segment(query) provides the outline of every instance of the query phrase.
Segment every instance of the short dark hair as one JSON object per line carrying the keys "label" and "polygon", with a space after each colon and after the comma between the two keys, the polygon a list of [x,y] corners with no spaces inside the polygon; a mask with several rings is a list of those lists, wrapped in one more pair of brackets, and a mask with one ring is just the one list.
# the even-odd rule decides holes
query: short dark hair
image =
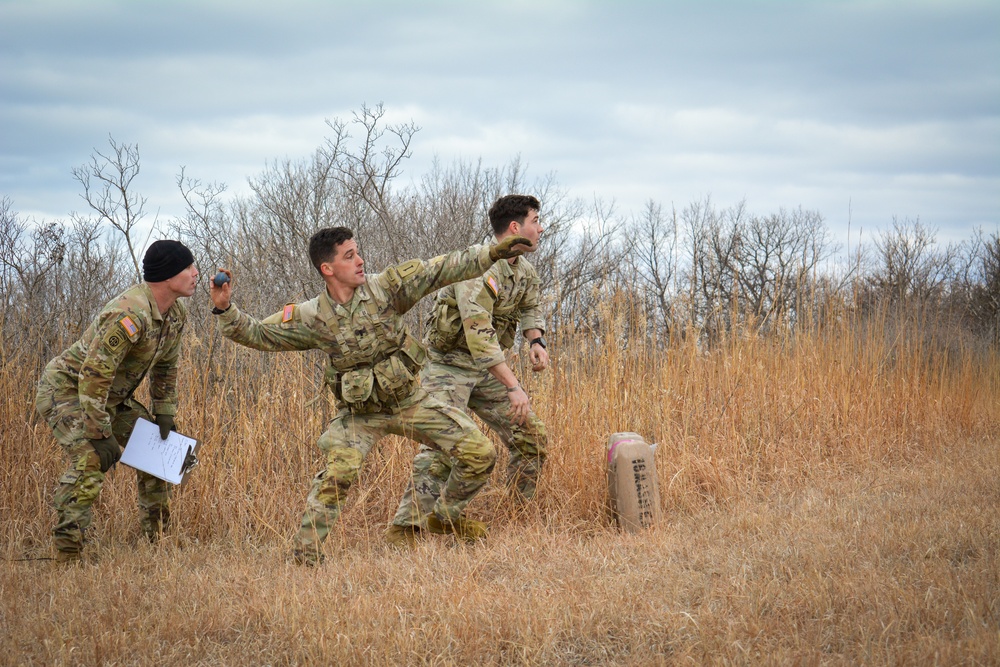
{"label": "short dark hair", "polygon": [[309,242],[309,257],[315,268],[322,274],[320,267],[322,263],[331,261],[336,254],[337,247],[353,238],[353,232],[347,227],[331,227],[321,229],[312,235]]}
{"label": "short dark hair", "polygon": [[495,200],[488,213],[491,225],[495,235],[500,235],[507,229],[512,221],[523,223],[531,210],[540,210],[540,202],[536,197],[528,195],[507,195]]}

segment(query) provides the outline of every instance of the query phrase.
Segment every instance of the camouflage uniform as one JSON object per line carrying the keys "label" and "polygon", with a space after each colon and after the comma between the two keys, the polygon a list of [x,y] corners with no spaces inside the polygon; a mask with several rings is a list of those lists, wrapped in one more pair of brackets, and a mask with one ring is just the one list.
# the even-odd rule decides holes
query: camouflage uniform
{"label": "camouflage uniform", "polygon": [[480,275],[492,264],[486,244],[455,252],[426,261],[412,260],[367,277],[366,283],[357,288],[349,304],[337,304],[326,291],[304,303],[287,305],[280,311],[260,322],[232,307],[219,316],[222,334],[240,344],[263,351],[322,350],[329,358],[324,380],[336,397],[339,412],[317,442],[327,459],[327,466],[314,477],[294,549],[308,561],[318,560],[320,547],[338,517],[345,498],[369,450],[386,434],[397,434],[442,450],[456,461],[432,510],[442,519],[454,521],[488,478],[495,461],[495,448],[464,412],[430,397],[419,385],[419,371],[427,357],[423,346],[407,331],[402,316],[422,297],[451,283]]}
{"label": "camouflage uniform", "polygon": [[[537,273],[524,256],[512,265],[505,261],[497,262],[484,276],[441,290],[425,327],[425,339],[428,345],[430,362],[421,375],[423,387],[435,398],[463,409],[467,406],[497,433],[509,450],[508,480],[527,500],[534,496],[536,483],[546,456],[546,434],[544,425],[532,410],[525,425],[515,424],[510,417],[510,403],[506,388],[487,369],[505,360],[504,351],[512,347],[519,321],[522,330],[538,329],[544,332],[545,324],[540,311],[540,283]],[[406,490],[393,520],[394,525],[423,527],[452,465],[447,456],[422,446],[414,461],[413,478]]]}
{"label": "camouflage uniform", "polygon": [[[65,554],[79,554],[83,545],[85,531],[91,522],[91,506],[100,492],[106,475],[100,471],[99,458],[89,441],[114,435],[121,445],[125,445],[138,418],[154,419],[145,407],[133,398],[133,393],[149,371],[153,414],[176,415],[177,395],[177,367],[182,330],[187,316],[186,308],[179,300],[161,315],[149,286],[143,283],[130,288],[105,306],[78,341],[48,363],[37,386],[36,409],[52,429],[56,440],[70,456],[71,465],[60,478],[54,501],[58,517],[53,533],[56,549]],[[166,528],[169,520],[169,487],[167,483],[142,471],[136,471],[141,525],[146,535],[153,538]]]}

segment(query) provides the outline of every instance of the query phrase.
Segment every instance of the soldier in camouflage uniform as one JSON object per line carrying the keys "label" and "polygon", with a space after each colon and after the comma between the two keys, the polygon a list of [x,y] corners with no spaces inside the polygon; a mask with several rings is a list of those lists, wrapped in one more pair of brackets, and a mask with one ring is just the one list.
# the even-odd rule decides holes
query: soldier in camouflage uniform
{"label": "soldier in camouflage uniform", "polygon": [[[546,454],[546,432],[542,422],[531,409],[529,399],[505,361],[504,351],[513,346],[519,321],[524,338],[529,342],[529,355],[535,373],[548,366],[548,356],[543,337],[545,325],[540,309],[540,278],[524,256],[495,264],[484,276],[441,289],[424,331],[430,359],[422,374],[422,385],[435,398],[463,409],[468,407],[497,433],[509,450],[508,482],[524,499],[532,499]],[[451,470],[452,462],[442,453],[422,446],[414,460],[413,475],[385,537],[391,544],[412,545],[419,530],[427,527],[426,521]],[[531,239],[534,251],[542,231],[538,213],[540,202],[533,196],[509,195],[495,201],[488,214],[497,240],[516,234]]]}
{"label": "soldier in camouflage uniform", "polygon": [[386,434],[402,435],[445,452],[456,461],[429,516],[428,529],[454,534],[469,540],[479,536],[468,529],[462,511],[486,481],[495,463],[495,449],[464,412],[427,396],[417,380],[427,353],[405,327],[402,317],[422,297],[446,285],[483,274],[496,260],[518,256],[531,242],[515,236],[493,246],[476,246],[425,261],[412,260],[367,277],[352,231],[343,227],[322,229],[310,238],[309,253],[327,288],[318,296],[304,303],[291,304],[260,322],[231,305],[231,282],[210,288],[223,335],[242,345],[264,351],[321,350],[329,356],[325,380],[335,395],[339,412],[316,443],[326,455],[327,465],[314,477],[300,527],[294,540],[293,557],[299,564],[314,565],[322,561],[321,549],[369,450]]}
{"label": "soldier in camouflage uniform", "polygon": [[[199,275],[191,251],[178,241],[154,241],[143,258],[143,282],[128,289],[104,307],[78,341],[47,365],[38,384],[35,406],[52,430],[57,441],[70,457],[70,466],[60,478],[54,501],[58,521],[52,533],[58,561],[79,560],[84,542],[84,534],[91,521],[91,506],[100,493],[106,474],[121,456],[121,443],[126,443],[139,416],[158,423],[162,439],[173,429],[177,405],[177,371],[181,334],[188,311],[178,298],[193,296]],[[153,541],[169,526],[169,486],[165,481],[136,470],[141,527],[145,535]],[[148,372],[153,415],[132,395]]]}

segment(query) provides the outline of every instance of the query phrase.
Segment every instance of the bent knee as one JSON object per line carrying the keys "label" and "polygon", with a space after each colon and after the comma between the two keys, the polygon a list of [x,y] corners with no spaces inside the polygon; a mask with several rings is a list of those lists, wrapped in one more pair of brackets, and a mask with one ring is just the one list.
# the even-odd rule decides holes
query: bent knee
{"label": "bent knee", "polygon": [[416,477],[424,476],[441,477],[447,477],[451,467],[451,458],[443,452],[435,450],[420,451],[414,458],[413,463],[413,472]]}
{"label": "bent knee", "polygon": [[55,505],[60,506],[71,504],[76,504],[88,507],[94,503],[101,491],[105,475],[98,470],[74,469],[63,474],[59,479],[59,484],[55,496]]}
{"label": "bent knee", "polygon": [[356,449],[349,447],[335,447],[329,451],[328,455],[326,480],[340,485],[345,484],[349,485],[354,482],[358,475],[363,461],[363,454]]}
{"label": "bent knee", "polygon": [[455,459],[457,464],[461,465],[476,474],[483,474],[492,471],[496,461],[497,455],[496,449],[491,441],[480,433],[477,432],[478,437],[469,437],[455,448]]}

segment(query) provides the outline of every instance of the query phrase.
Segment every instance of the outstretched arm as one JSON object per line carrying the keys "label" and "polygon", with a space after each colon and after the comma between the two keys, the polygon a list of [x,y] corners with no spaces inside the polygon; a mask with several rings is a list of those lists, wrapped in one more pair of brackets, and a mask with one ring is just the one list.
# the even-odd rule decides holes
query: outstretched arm
{"label": "outstretched arm", "polygon": [[392,295],[394,309],[401,314],[406,312],[423,297],[445,286],[480,276],[497,261],[518,256],[533,245],[529,239],[517,236],[510,236],[493,245],[476,245],[427,260],[413,260],[390,268],[377,276],[380,285]]}
{"label": "outstretched arm", "polygon": [[220,332],[226,337],[244,346],[263,351],[292,351],[313,349],[317,346],[316,335],[301,319],[300,305],[290,304],[262,321],[257,320],[249,315],[240,311],[231,301],[232,291],[232,275],[227,269],[219,269],[231,279],[219,286],[214,279],[210,283],[210,295],[215,307],[213,311],[219,318]]}

